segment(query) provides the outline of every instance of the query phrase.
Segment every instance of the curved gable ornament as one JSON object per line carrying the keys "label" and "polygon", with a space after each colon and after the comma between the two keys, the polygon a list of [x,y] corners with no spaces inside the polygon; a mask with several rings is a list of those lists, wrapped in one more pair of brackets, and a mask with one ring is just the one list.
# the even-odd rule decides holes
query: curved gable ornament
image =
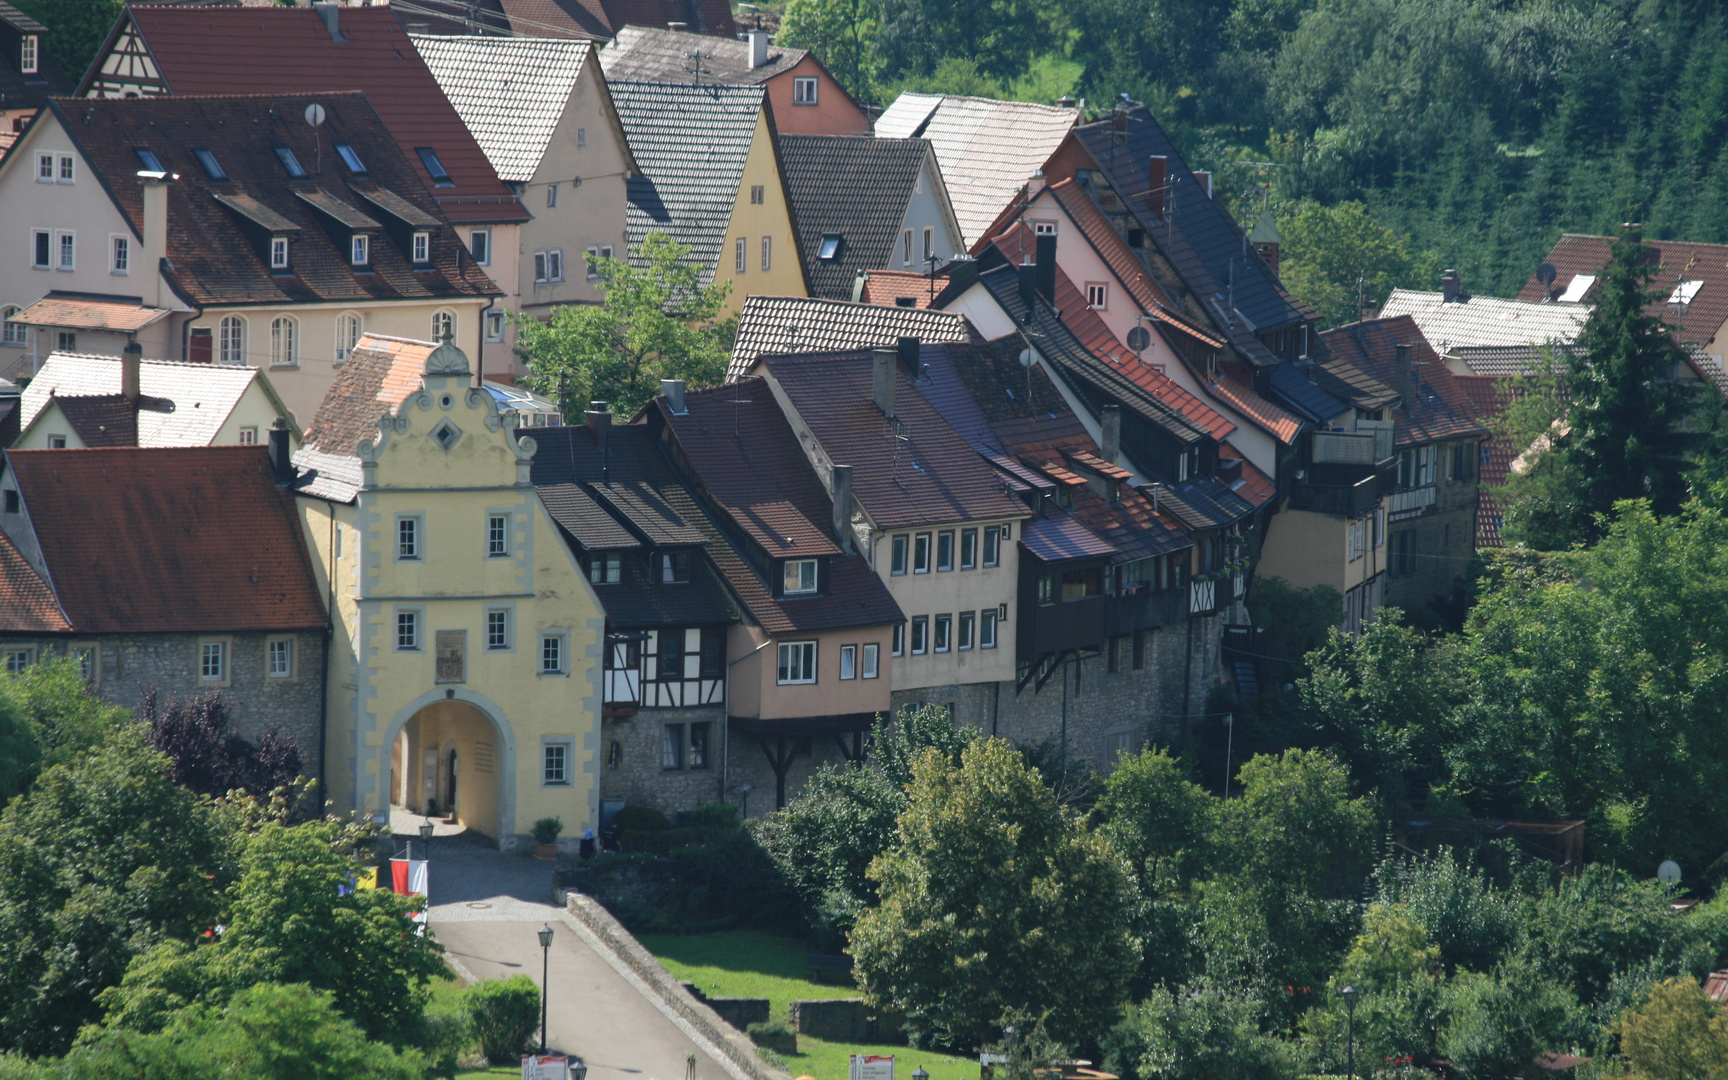
{"label": "curved gable ornament", "polygon": [[467,376],[471,375],[468,359],[465,353],[453,343],[453,334],[446,330],[440,339],[440,343],[428,356],[424,370],[425,374],[431,376]]}

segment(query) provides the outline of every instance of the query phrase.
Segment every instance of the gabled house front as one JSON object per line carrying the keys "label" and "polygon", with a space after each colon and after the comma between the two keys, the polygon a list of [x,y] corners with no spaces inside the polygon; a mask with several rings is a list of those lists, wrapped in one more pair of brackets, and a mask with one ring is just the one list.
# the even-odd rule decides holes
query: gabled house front
{"label": "gabled house front", "polygon": [[45,103],[49,96],[65,96],[71,92],[73,81],[62,70],[55,56],[55,36],[49,28],[9,3],[0,0],[0,156],[4,153],[31,118]]}

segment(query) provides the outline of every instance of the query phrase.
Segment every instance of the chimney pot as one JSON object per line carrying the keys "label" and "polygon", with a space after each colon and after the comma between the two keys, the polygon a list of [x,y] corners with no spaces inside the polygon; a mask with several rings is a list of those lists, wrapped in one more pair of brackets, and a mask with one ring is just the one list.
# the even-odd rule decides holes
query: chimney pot
{"label": "chimney pot", "polygon": [[848,465],[834,465],[832,469],[833,525],[836,538],[843,549],[850,550],[851,531],[850,527],[853,495],[852,490],[852,467]]}
{"label": "chimney pot", "polygon": [[749,55],[749,69],[753,70],[765,66],[768,62],[768,56],[770,37],[767,33],[753,32],[748,35]]}
{"label": "chimney pot", "polygon": [[1148,200],[1152,215],[1161,221],[1166,217],[1166,194],[1168,171],[1167,158],[1163,155],[1153,155],[1149,157],[1148,180]]}
{"label": "chimney pot", "polygon": [[598,447],[603,450],[607,448],[609,432],[613,420],[606,401],[592,401],[585,415],[585,425],[593,436]]}
{"label": "chimney pot", "polygon": [[1642,233],[1643,227],[1642,223],[1632,222],[1622,223],[1621,231],[1619,239],[1624,243],[1635,244],[1642,242]]}
{"label": "chimney pot", "polygon": [[670,412],[675,415],[685,415],[687,411],[685,400],[686,381],[679,379],[662,379],[661,383],[662,393],[666,398]]}
{"label": "chimney pot", "polygon": [[1401,398],[1403,408],[1409,410],[1416,405],[1412,356],[1413,345],[1408,344],[1396,344],[1395,349],[1395,383],[1394,388]]}
{"label": "chimney pot", "polygon": [[1029,321],[1032,317],[1036,307],[1037,285],[1037,267],[1031,263],[1023,263],[1017,267],[1020,298],[1027,308],[1027,317]]}
{"label": "chimney pot", "polygon": [[895,391],[895,368],[898,357],[897,350],[892,348],[877,348],[872,351],[873,363],[873,401],[885,417],[892,419],[895,415],[894,405]]}
{"label": "chimney pot", "polygon": [[1456,269],[1447,269],[1441,280],[1442,286],[1443,302],[1448,303],[1458,302],[1462,289],[1461,277]]}
{"label": "chimney pot", "polygon": [[290,454],[289,432],[285,421],[279,416],[273,422],[268,432],[268,443],[267,454],[275,481],[280,485],[291,484],[294,478],[294,471]]}
{"label": "chimney pot", "polygon": [[142,346],[135,341],[129,341],[124,347],[121,358],[121,394],[129,402],[135,403],[140,396]]}
{"label": "chimney pot", "polygon": [[1193,173],[1197,183],[1203,192],[1206,198],[1211,199],[1213,194],[1213,174],[1209,171],[1196,169]]}
{"label": "chimney pot", "polygon": [[1101,435],[1101,451],[1103,460],[1112,465],[1118,464],[1120,449],[1121,416],[1119,406],[1115,404],[1107,404],[1102,407],[1100,419]]}

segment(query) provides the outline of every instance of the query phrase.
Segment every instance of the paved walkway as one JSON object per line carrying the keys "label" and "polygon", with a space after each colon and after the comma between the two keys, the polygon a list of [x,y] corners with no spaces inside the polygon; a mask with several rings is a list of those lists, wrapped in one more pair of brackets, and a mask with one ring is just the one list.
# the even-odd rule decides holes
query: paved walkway
{"label": "paved walkway", "polygon": [[[431,846],[429,876],[429,929],[445,947],[447,959],[475,978],[505,978],[520,972],[540,983],[542,952],[535,931],[547,923],[555,930],[548,966],[548,1047],[577,1054],[588,1063],[590,1080],[686,1080],[687,1054],[697,1056],[692,1080],[745,1080],[684,1022],[673,1018],[627,969],[614,966],[609,956],[551,900],[553,864],[522,854],[498,852],[459,835],[435,836]],[[398,832],[412,832],[420,818],[394,823]]]}

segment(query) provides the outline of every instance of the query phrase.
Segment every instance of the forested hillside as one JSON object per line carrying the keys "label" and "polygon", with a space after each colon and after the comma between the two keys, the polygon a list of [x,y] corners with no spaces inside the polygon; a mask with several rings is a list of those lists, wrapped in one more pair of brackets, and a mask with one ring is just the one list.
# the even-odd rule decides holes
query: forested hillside
{"label": "forested hillside", "polygon": [[1703,0],[874,0],[789,0],[780,42],[813,47],[859,95],[882,105],[905,88],[1049,100],[1067,91],[1098,110],[1122,93],[1151,106],[1197,167],[1215,169],[1224,195],[1240,206],[1266,173],[1282,220],[1296,216],[1307,199],[1328,207],[1359,200],[1388,235],[1392,283],[1436,288],[1436,267],[1456,266],[1476,294],[1512,295],[1562,231],[1610,232],[1622,220],[1642,219],[1652,237],[1728,242],[1728,15]]}

